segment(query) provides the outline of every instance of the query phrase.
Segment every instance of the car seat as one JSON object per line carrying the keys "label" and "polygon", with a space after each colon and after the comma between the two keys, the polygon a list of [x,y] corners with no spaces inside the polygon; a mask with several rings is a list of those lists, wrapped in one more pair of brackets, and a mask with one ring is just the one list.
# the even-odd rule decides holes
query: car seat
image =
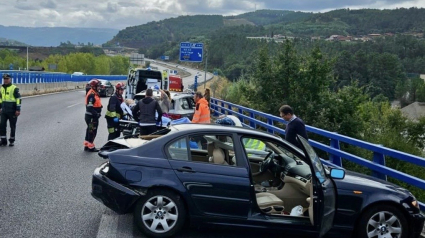
{"label": "car seat", "polygon": [[221,148],[216,147],[214,143],[210,143],[207,145],[207,149],[209,158],[209,162],[212,163],[217,164],[221,164],[228,165],[227,161],[226,160],[226,155],[225,151]]}

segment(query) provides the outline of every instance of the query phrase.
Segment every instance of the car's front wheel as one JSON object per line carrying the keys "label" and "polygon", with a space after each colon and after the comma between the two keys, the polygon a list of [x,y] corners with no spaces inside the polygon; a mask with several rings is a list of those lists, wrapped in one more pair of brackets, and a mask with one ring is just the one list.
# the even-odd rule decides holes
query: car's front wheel
{"label": "car's front wheel", "polygon": [[134,212],[134,219],[137,225],[142,232],[151,237],[170,237],[176,234],[183,226],[186,218],[186,211],[181,197],[168,190],[162,189],[148,191],[148,194],[139,200]]}
{"label": "car's front wheel", "polygon": [[408,224],[405,216],[400,210],[395,207],[387,205],[377,205],[370,209],[365,212],[361,218],[359,222],[359,226],[357,230],[359,238],[382,238],[386,237],[395,238],[408,238]]}

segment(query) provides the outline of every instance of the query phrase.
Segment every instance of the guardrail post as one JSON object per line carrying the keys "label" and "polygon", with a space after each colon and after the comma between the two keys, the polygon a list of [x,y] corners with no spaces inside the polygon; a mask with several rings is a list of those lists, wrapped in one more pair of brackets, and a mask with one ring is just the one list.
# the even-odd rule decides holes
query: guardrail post
{"label": "guardrail post", "polygon": [[214,110],[214,116],[218,117],[219,116],[218,109],[218,100],[213,100],[216,102],[212,105],[215,105],[213,106]]}
{"label": "guardrail post", "polygon": [[[271,125],[272,127],[274,125],[274,121],[272,119],[268,118],[267,119],[267,124]],[[270,133],[274,134],[274,130],[273,130],[269,128],[266,130]]]}
{"label": "guardrail post", "polygon": [[[255,129],[256,129],[256,125],[254,121],[252,120],[250,120],[250,127],[254,128]],[[255,117],[254,113],[250,112],[250,115],[251,119],[255,119]]]}
{"label": "guardrail post", "polygon": [[224,109],[225,105],[224,102],[221,102],[221,113],[224,114],[225,114],[225,110]]}
{"label": "guardrail post", "polygon": [[[238,108],[238,111],[240,115],[244,114],[243,113],[243,110],[240,108]],[[242,124],[243,122],[244,124],[244,120],[242,116],[238,116],[240,117],[238,117]]]}
{"label": "guardrail post", "polygon": [[[342,167],[342,161],[341,157],[333,154],[330,154],[330,161],[334,164],[338,166]],[[330,138],[330,147],[336,149],[340,150],[340,145],[339,140]]]}
{"label": "guardrail post", "polygon": [[228,107],[229,111],[227,113],[228,115],[232,115],[232,107],[229,103]]}
{"label": "guardrail post", "polygon": [[[374,152],[373,157],[373,162],[374,162],[381,165],[386,166],[385,158],[384,154],[378,153],[379,152]],[[387,181],[387,177],[386,175],[376,171],[372,171],[372,176],[373,176],[380,179]],[[381,146],[383,145],[378,145]]]}

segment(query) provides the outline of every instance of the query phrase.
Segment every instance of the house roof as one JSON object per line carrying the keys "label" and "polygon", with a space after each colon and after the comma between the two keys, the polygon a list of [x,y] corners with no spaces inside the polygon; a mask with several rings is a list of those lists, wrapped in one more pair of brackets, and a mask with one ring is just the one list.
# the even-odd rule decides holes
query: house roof
{"label": "house roof", "polygon": [[402,113],[410,119],[412,120],[416,120],[420,118],[425,116],[425,103],[423,102],[415,102],[401,109]]}

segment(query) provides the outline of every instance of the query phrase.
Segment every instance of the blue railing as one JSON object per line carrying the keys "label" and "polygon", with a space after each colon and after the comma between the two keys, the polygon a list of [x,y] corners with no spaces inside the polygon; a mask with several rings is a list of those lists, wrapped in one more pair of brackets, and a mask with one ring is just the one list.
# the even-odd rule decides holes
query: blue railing
{"label": "blue railing", "polygon": [[62,73],[45,72],[33,71],[20,71],[0,70],[0,74],[6,73],[11,75],[14,84],[39,83],[46,83],[69,82],[87,82],[94,78],[109,80],[113,81],[118,80],[126,80],[127,76],[125,75],[74,75]]}
{"label": "blue railing", "polygon": [[[372,176],[385,180],[388,176],[425,190],[425,181],[421,179],[385,166],[385,156],[388,156],[424,167],[425,165],[425,159],[417,156],[398,151],[388,148],[349,137],[310,126],[306,126],[307,131],[327,138],[331,141],[328,145],[309,139],[310,144],[317,149],[327,152],[330,156],[329,161],[322,160],[325,164],[330,164],[342,167],[342,158],[366,167],[372,171]],[[282,118],[221,100],[212,97],[211,102],[211,106],[216,116],[223,114],[233,115],[238,117],[241,121],[253,128],[260,126],[266,129],[269,133],[285,135],[285,130],[273,125],[277,123],[287,124]],[[340,145],[341,142],[365,149],[373,153],[373,160],[371,161],[341,150]],[[425,203],[419,202],[421,210],[425,212]]]}

